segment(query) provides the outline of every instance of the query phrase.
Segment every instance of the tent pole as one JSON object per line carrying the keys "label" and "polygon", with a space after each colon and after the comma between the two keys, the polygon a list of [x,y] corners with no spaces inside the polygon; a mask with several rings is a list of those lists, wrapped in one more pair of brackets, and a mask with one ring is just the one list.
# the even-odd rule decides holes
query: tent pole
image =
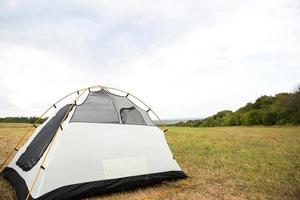
{"label": "tent pole", "polygon": [[30,132],[35,125],[36,124],[43,118],[41,117],[44,117],[46,113],[48,113],[53,107],[56,108],[56,104],[57,104],[64,99],[70,96],[75,93],[86,89],[85,87],[84,89],[78,90],[67,95],[60,99],[56,102],[43,113],[34,123],[33,126],[30,127],[20,139],[17,143],[9,153],[6,157],[4,161],[2,163],[0,167],[0,171],[2,171],[2,168],[8,160],[13,153],[14,151],[18,149],[18,147],[25,138]]}
{"label": "tent pole", "polygon": [[[56,108],[56,104],[60,103],[59,102],[75,93],[79,94],[75,101],[78,100],[81,95],[89,89],[96,88],[103,88],[107,90],[108,92],[108,89],[114,90],[125,93],[127,98],[130,95],[134,98],[140,102],[149,109],[149,113],[151,111],[159,121],[161,123],[159,124],[163,126],[165,132],[167,131],[166,126],[155,112],[146,104],[141,100],[135,96],[123,90],[111,87],[108,87],[100,85],[94,85],[89,87],[78,90],[67,95],[60,99],[56,102],[50,107],[35,121],[33,125],[34,125],[39,122],[44,115],[50,110],[52,109],[52,107]],[[41,168],[46,160],[47,156],[55,138],[58,132],[59,128],[58,129],[48,148],[44,158],[38,172],[25,200],[28,200],[36,182],[42,168]],[[10,152],[2,164],[1,163],[0,170],[1,170],[11,155],[12,155],[13,151],[17,149],[17,148],[25,138],[34,126],[31,126],[28,130],[21,138],[18,142]],[[183,158],[188,170],[190,175],[192,175],[188,164],[187,161]],[[68,114],[73,107],[75,105],[71,106],[67,113]],[[81,93],[79,92],[84,91]]]}
{"label": "tent pole", "polygon": [[[60,128],[64,122],[67,117],[69,113],[72,109],[74,106],[74,104],[72,104],[66,113],[63,119],[60,124],[60,125],[56,131],[56,132],[48,147],[44,157],[42,161],[38,171],[34,179],[34,181],[30,188],[30,189],[27,195],[26,200],[28,200],[33,189],[35,185],[39,175],[46,160],[52,146],[58,134]],[[86,88],[83,92],[79,94],[75,100],[76,102],[79,99],[82,94],[88,90],[88,88]]]}

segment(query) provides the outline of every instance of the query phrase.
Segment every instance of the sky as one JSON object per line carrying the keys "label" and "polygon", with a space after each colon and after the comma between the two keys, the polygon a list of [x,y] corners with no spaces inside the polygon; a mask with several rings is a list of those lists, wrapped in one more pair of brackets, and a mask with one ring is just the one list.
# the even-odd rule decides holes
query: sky
{"label": "sky", "polygon": [[38,116],[54,102],[70,92],[96,84],[114,87],[130,92],[144,101],[163,119],[190,118],[199,118],[206,117],[224,109],[235,110],[263,95],[273,95],[280,92],[292,92],[300,82],[300,0],[265,0],[261,1],[251,0],[229,0],[225,1],[217,0],[202,1],[196,0],[147,0],[124,0],[120,1],[110,0],[43,0],[0,0],[0,117],[11,116]]}

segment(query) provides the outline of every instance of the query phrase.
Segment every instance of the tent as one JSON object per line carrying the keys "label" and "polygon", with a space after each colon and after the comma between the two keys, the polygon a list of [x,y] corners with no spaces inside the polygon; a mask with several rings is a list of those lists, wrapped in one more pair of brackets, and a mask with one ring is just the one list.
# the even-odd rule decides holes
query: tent
{"label": "tent", "polygon": [[18,199],[74,199],[106,193],[141,187],[169,180],[174,180],[187,177],[178,165],[171,152],[162,131],[156,126],[150,117],[150,113],[157,116],[147,105],[134,96],[121,90],[102,86],[94,86],[71,93],[57,102],[46,111],[55,110],[41,126],[33,125],[36,129],[28,141],[20,148],[16,147],[16,155],[3,171],[4,177],[15,187]]}

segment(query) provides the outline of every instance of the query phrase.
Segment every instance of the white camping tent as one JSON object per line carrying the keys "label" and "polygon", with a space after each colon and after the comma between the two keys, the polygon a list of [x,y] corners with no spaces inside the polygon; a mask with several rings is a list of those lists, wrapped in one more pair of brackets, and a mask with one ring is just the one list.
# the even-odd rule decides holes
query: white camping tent
{"label": "white camping tent", "polygon": [[153,122],[148,114],[153,111],[149,108],[143,109],[138,106],[132,100],[134,96],[119,90],[101,86],[93,86],[89,88],[77,91],[67,96],[76,96],[71,103],[60,106],[56,102],[51,108],[56,110],[54,115],[36,129],[31,137],[17,152],[10,164],[4,169],[3,174],[12,184],[15,188],[19,199],[71,199],[123,190],[176,179],[185,178],[185,174],[178,165],[171,152],[165,139],[164,134]]}

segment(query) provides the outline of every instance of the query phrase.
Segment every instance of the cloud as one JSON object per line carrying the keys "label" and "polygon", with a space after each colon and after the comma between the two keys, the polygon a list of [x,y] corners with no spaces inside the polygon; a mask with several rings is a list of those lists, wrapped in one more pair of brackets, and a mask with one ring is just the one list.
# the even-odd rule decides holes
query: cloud
{"label": "cloud", "polygon": [[38,115],[49,105],[69,92],[89,85],[100,84],[116,87],[129,91],[149,103],[162,118],[199,117],[207,116],[222,109],[235,109],[263,94],[272,94],[293,89],[294,85],[298,84],[300,72],[299,64],[300,38],[300,4],[296,1],[243,1],[238,3],[234,1],[212,1],[206,2],[190,1],[47,1],[8,1],[0,3],[0,116],[17,115]]}

